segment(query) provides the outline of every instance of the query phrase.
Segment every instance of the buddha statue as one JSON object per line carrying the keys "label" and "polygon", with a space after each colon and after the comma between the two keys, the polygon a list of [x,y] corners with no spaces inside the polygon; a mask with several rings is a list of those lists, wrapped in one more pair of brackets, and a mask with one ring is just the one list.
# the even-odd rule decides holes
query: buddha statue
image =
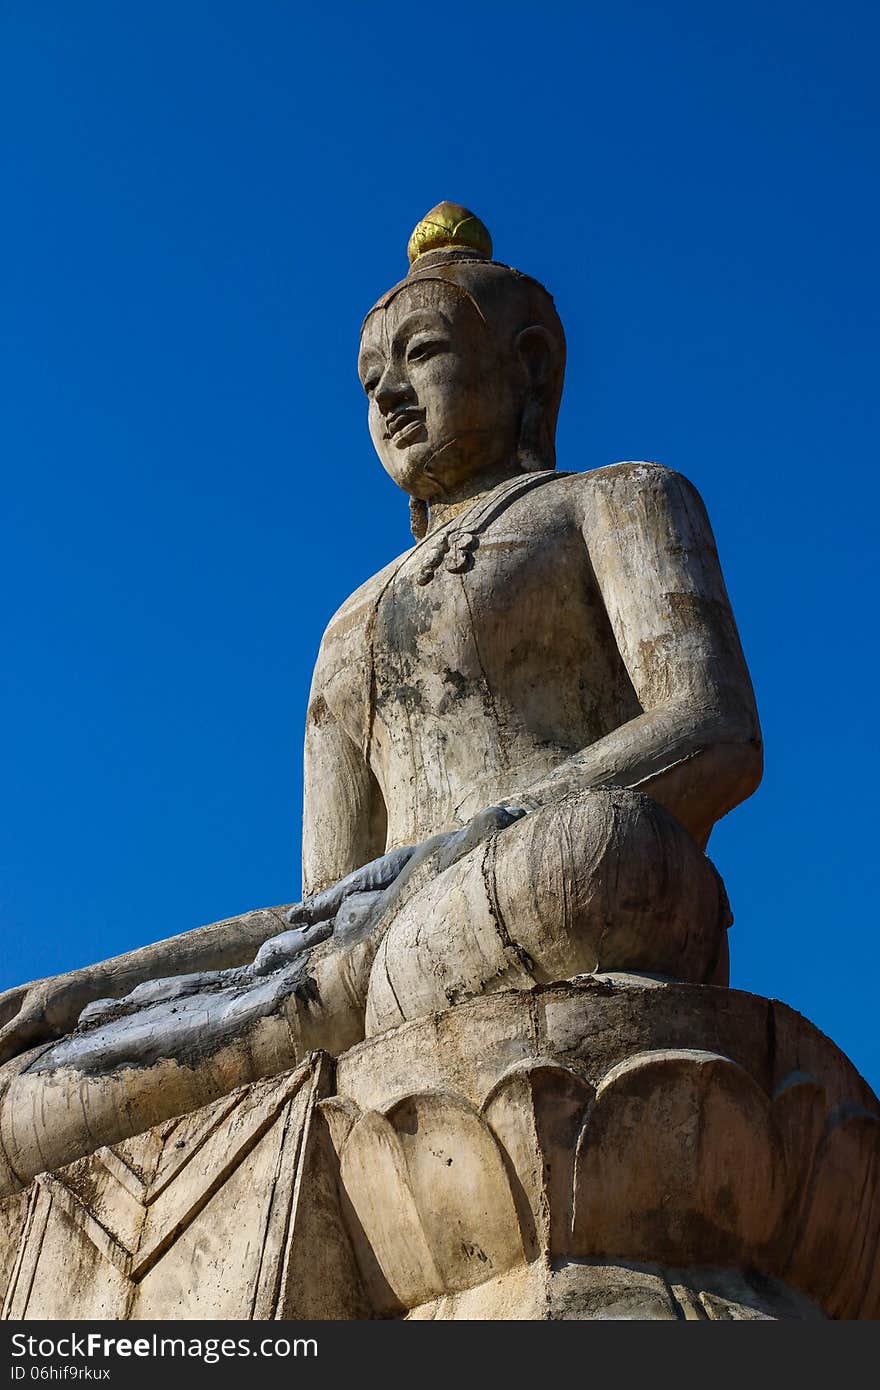
{"label": "buddha statue", "polygon": [[[295,1063],[312,1048],[338,1054],[363,1039],[472,996],[598,972],[642,972],[694,983],[727,984],[728,900],[705,850],[714,823],[754,791],[761,776],[761,740],[753,693],[705,509],[693,486],[669,467],[628,461],[586,472],[557,470],[554,438],[563,380],[566,340],[551,297],[537,281],[493,259],[489,232],[468,210],[444,202],[419,223],[410,241],[410,272],[375,303],[362,324],[358,370],[367,399],[370,435],[382,465],[409,498],[414,544],[354,592],[330,621],[317,658],[306,714],[302,903],[248,913],[0,996],[0,1113],[17,1115],[10,1172],[23,1183],[39,1163],[64,1161]],[[68,1120],[73,1093],[87,1120]]]}

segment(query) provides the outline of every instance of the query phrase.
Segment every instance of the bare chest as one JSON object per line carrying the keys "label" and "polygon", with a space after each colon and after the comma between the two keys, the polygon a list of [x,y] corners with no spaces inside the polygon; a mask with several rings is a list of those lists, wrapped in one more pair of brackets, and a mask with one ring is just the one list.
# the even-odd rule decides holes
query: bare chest
{"label": "bare chest", "polygon": [[620,661],[581,531],[562,508],[552,507],[548,490],[513,507],[480,532],[463,525],[448,527],[413,549],[348,623],[345,658],[337,663],[328,702],[355,742],[379,765],[404,745],[429,744],[448,764],[456,739],[478,737],[487,744],[543,743],[558,748],[579,746],[617,716],[620,702]]}

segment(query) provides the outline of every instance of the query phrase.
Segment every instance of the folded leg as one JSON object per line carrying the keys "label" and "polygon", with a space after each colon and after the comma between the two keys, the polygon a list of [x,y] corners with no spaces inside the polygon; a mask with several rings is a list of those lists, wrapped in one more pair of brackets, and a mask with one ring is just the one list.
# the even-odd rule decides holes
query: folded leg
{"label": "folded leg", "polygon": [[637,792],[614,789],[579,793],[538,809],[486,840],[419,888],[385,918],[383,936],[371,969],[366,1012],[366,1036],[477,994],[508,988],[523,988],[592,971],[637,971],[657,973],[694,983],[724,983],[726,929],[731,919],[723,885],[713,866],[679,822],[659,804]]}

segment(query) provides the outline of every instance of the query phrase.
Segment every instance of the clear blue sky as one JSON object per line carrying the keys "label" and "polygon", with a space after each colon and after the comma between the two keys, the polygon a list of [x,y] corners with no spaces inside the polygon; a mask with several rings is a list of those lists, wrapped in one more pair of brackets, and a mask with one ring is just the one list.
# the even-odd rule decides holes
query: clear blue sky
{"label": "clear blue sky", "polygon": [[655,458],[688,474],[708,504],[762,713],[768,764],[762,789],[716,829],[711,848],[734,903],[733,984],[788,1001],[833,1037],[880,1089],[876,1011],[877,747],[876,544],[878,501],[878,12],[874,3],[634,3],[308,6],[275,0],[126,3],[9,0],[0,7],[0,123],[4,136],[0,272],[3,278],[4,635],[1,986],[71,967],[222,917],[298,896],[302,729],[311,668],[324,623],[350,590],[408,544],[407,506],[372,454],[354,362],[362,313],[405,269],[405,243],[414,221],[444,197],[472,206],[493,230],[497,255],[542,279],[556,296],[571,347],[559,437],[561,467],[583,470],[625,458]]}

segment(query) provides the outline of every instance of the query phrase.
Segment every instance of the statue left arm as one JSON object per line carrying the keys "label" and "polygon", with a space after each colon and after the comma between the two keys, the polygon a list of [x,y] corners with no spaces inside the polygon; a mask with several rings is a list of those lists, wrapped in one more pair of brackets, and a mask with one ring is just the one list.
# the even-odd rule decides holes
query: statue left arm
{"label": "statue left arm", "polygon": [[527,790],[537,803],[561,792],[592,786],[637,787],[667,807],[704,846],[714,822],[756,790],[762,771],[761,735],[754,696],[705,508],[696,490],[680,475],[656,464],[626,463],[585,475],[583,533],[617,645],[643,712],[582,750]]}

